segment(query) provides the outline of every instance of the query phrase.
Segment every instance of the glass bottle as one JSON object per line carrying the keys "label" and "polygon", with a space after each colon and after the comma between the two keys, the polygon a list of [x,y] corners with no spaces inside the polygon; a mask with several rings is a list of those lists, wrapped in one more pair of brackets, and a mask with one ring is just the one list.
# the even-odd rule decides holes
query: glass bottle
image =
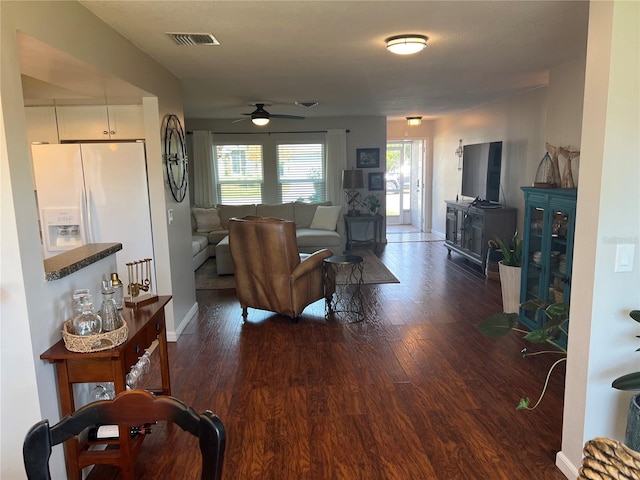
{"label": "glass bottle", "polygon": [[83,298],[90,295],[89,289],[76,289],[73,293],[73,312],[74,317],[82,313],[82,308]]}
{"label": "glass bottle", "polygon": [[123,284],[119,278],[117,273],[111,273],[110,283],[112,288],[114,292],[114,296],[113,297],[115,301],[117,309],[122,309],[124,304],[123,289]]}
{"label": "glass bottle", "polygon": [[93,311],[92,299],[91,295],[87,295],[81,298],[81,313],[73,318],[73,326],[76,335],[82,336],[99,334],[102,329],[102,320],[100,316]]}
{"label": "glass bottle", "polygon": [[102,330],[106,332],[114,330],[120,327],[121,323],[114,298],[114,290],[111,288],[102,290],[102,303],[101,305],[100,316],[102,320]]}

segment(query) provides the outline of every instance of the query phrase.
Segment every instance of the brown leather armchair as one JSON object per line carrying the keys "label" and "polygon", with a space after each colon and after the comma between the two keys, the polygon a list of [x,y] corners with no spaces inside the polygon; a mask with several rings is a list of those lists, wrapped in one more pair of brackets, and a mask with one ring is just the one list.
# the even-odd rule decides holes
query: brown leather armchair
{"label": "brown leather armchair", "polygon": [[296,320],[306,306],[324,297],[323,272],[323,260],[333,254],[329,249],[322,249],[301,260],[296,241],[296,227],[294,222],[272,217],[247,216],[242,218],[234,218],[229,220],[229,243],[231,255],[235,270],[236,290],[243,312],[243,317],[246,321],[248,307],[280,313]]}

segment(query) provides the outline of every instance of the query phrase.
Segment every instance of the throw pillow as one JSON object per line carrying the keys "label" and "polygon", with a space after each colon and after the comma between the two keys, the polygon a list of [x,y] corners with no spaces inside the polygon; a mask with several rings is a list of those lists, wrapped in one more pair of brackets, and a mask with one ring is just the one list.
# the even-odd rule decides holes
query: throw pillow
{"label": "throw pillow", "polygon": [[215,208],[191,208],[196,221],[196,232],[203,233],[222,229],[218,210]]}
{"label": "throw pillow", "polygon": [[330,231],[336,230],[337,221],[341,210],[341,206],[318,206],[315,213],[310,226],[311,229],[332,230]]}

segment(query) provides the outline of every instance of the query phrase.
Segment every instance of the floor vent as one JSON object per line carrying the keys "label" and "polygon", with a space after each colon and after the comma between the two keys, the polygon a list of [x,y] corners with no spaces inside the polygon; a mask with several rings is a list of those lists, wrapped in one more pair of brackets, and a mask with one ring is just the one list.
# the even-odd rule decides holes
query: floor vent
{"label": "floor vent", "polygon": [[181,46],[194,46],[201,45],[216,46],[220,44],[216,38],[212,34],[202,33],[175,33],[165,32],[171,38],[172,38],[175,43]]}

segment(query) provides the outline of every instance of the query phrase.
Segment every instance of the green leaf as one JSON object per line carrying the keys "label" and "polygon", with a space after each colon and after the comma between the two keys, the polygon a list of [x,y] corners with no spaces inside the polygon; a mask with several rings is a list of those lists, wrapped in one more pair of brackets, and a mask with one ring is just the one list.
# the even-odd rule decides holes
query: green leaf
{"label": "green leaf", "polygon": [[530,401],[529,397],[525,397],[527,398],[521,398],[517,407],[516,406],[516,410],[521,410],[528,409],[529,405],[530,405]]}
{"label": "green leaf", "polygon": [[549,319],[544,325],[546,329],[555,329],[561,326],[568,321],[568,317],[564,317],[560,316],[561,317],[549,317]]}
{"label": "green leaf", "polygon": [[533,343],[544,343],[551,338],[550,337],[546,330],[533,330],[527,333],[523,338]]}
{"label": "green leaf", "polygon": [[540,299],[532,299],[528,300],[520,305],[524,310],[529,311],[536,311],[540,309],[543,309],[550,305],[548,301]]}
{"label": "green leaf", "polygon": [[621,390],[640,390],[640,372],[636,372],[627,374],[620,377],[613,381],[612,387]]}
{"label": "green leaf", "polygon": [[564,318],[568,318],[569,312],[569,304],[563,303],[554,303],[549,305],[549,306],[545,308],[545,314],[550,318],[560,317]]}
{"label": "green leaf", "polygon": [[476,326],[482,334],[489,338],[500,338],[505,336],[517,325],[518,317],[518,313],[498,313],[492,315]]}
{"label": "green leaf", "polygon": [[630,313],[631,318],[640,323],[640,310],[632,310]]}

